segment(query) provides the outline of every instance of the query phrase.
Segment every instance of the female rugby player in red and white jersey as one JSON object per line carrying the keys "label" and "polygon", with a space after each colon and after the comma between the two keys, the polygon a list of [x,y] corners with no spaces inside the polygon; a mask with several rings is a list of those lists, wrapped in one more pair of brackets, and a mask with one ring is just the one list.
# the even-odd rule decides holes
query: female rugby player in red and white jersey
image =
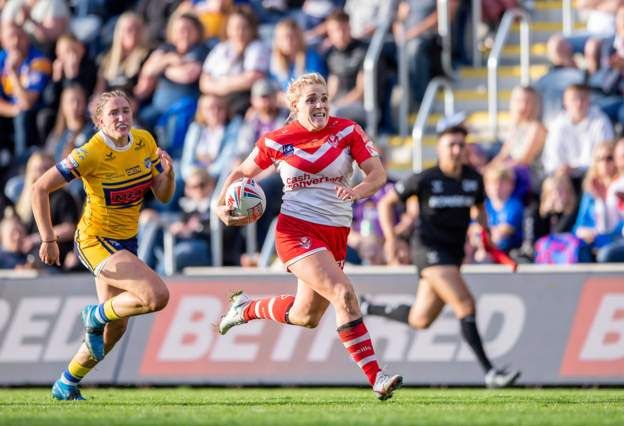
{"label": "female rugby player in red and white jersey", "polygon": [[[254,301],[240,291],[231,297],[231,307],[219,324],[219,333],[224,334],[232,327],[256,319],[268,319],[281,323],[313,328],[317,326],[330,303],[336,311],[337,331],[346,349],[367,377],[377,397],[383,400],[390,398],[394,390],[402,384],[402,376],[384,374],[379,367],[372,343],[362,319],[357,297],[352,284],[342,269],[346,254],[347,240],[352,218],[352,202],[375,193],[386,181],[386,174],[373,143],[356,123],[350,120],[330,116],[327,84],[321,75],[314,73],[303,75],[290,84],[287,94],[293,120],[285,126],[261,137],[249,157],[230,173],[225,182],[219,200],[218,215],[226,225],[239,226],[247,224],[247,217],[231,216],[231,210],[225,206],[225,190],[233,182],[242,177],[253,177],[272,165],[280,172],[284,187],[284,195],[276,230],[276,251],[283,263],[299,279],[296,295],[284,295]],[[353,172],[352,165],[354,159],[365,174],[363,181],[352,188],[348,183]]]}

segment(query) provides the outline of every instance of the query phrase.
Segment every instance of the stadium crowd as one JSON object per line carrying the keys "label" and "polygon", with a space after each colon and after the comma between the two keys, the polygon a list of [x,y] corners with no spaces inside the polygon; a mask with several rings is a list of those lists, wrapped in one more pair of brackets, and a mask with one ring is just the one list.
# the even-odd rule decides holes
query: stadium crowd
{"label": "stadium crowd", "polygon": [[[95,130],[90,118],[94,96],[112,89],[123,89],[133,100],[138,125],[151,131],[176,162],[179,191],[168,206],[147,202],[141,217],[138,252],[148,265],[163,272],[163,231],[166,227],[175,239],[174,253],[176,268],[211,265],[210,200],[219,178],[248,155],[259,135],[282,126],[288,118],[285,90],[293,78],[312,71],[326,76],[333,114],[365,124],[363,63],[370,39],[381,19],[384,0],[132,0],[0,0],[0,131],[3,137],[0,146],[0,269],[40,269],[50,272],[83,270],[72,250],[73,236],[85,196],[79,180],[51,196],[53,228],[60,241],[62,267],[49,267],[36,259],[40,241],[32,215],[30,198],[32,184],[47,168],[87,141]],[[619,140],[624,122],[624,1],[580,1],[588,14],[587,31],[567,38],[555,33],[548,42],[549,71],[531,87],[516,87],[510,99],[510,127],[499,143],[466,146],[466,161],[484,174],[491,241],[518,261],[548,263],[592,261],[607,262],[624,261],[624,139]],[[442,73],[435,0],[401,0],[380,62],[380,132],[394,132],[390,91],[397,83],[396,43],[405,42],[409,54],[412,110],[416,110],[429,80]],[[355,264],[410,264],[409,247],[418,212],[409,202],[396,213],[396,233],[402,237],[399,255],[387,261],[376,203],[392,187],[391,182],[373,196],[355,203],[348,261]],[[266,173],[257,178],[267,194],[268,210],[258,224],[258,240],[261,244],[280,206],[281,182],[276,174]],[[224,265],[253,265],[255,260],[242,256],[245,242],[240,229],[224,228]],[[493,31],[506,8],[529,6],[533,3],[513,0],[483,0],[484,18]],[[475,223],[468,230],[466,263],[491,262],[479,236],[484,231]],[[450,0],[454,34],[466,33],[470,2]],[[467,50],[460,42],[467,37],[455,36],[453,50],[454,66],[468,64]]]}

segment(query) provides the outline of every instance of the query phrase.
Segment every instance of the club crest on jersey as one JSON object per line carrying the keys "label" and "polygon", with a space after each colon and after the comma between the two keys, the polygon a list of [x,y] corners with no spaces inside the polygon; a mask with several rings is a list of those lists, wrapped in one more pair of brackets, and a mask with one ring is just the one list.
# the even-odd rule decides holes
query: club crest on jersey
{"label": "club crest on jersey", "polygon": [[311,241],[309,237],[301,237],[299,243],[300,246],[305,249],[309,249],[311,246]]}
{"label": "club crest on jersey", "polygon": [[145,144],[143,140],[139,140],[135,145],[134,150],[137,151],[141,149],[145,146]]}
{"label": "club crest on jersey", "polygon": [[337,148],[338,146],[339,140],[337,136],[333,134],[328,137],[327,141],[333,148]]}
{"label": "club crest on jersey", "polygon": [[443,182],[439,180],[434,180],[431,182],[432,186],[432,190],[431,188],[432,193],[439,193],[443,192]]}
{"label": "club crest on jersey", "polygon": [[145,158],[144,160],[144,164],[147,169],[150,169],[152,163],[150,158]]}
{"label": "club crest on jersey", "polygon": [[467,192],[472,191],[476,191],[478,188],[478,182],[475,180],[469,179],[471,180],[462,180],[462,189]]}
{"label": "club crest on jersey", "polygon": [[284,144],[282,148],[282,152],[284,156],[292,155],[294,152],[294,146],[291,144]]}

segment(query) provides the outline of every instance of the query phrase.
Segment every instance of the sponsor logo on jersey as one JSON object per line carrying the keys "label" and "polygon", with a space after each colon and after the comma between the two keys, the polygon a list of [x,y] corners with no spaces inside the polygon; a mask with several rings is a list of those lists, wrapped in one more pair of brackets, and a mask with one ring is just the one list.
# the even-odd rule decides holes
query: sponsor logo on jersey
{"label": "sponsor logo on jersey", "polygon": [[150,158],[145,158],[144,160],[144,164],[147,169],[150,169],[152,163]]}
{"label": "sponsor logo on jersey", "polygon": [[293,154],[294,152],[294,146],[291,144],[284,144],[282,148],[282,152],[284,156],[288,156]]}
{"label": "sponsor logo on jersey", "polygon": [[427,251],[426,255],[427,259],[427,262],[431,264],[437,264],[439,261],[439,253],[436,251]]}
{"label": "sponsor logo on jersey", "polygon": [[141,172],[141,169],[139,165],[132,167],[125,170],[126,174],[129,176],[131,176],[137,174]]}
{"label": "sponsor logo on jersey", "polygon": [[432,193],[439,193],[443,192],[444,188],[443,183],[441,180],[433,180],[431,183],[432,187],[431,188]]}
{"label": "sponsor logo on jersey", "polygon": [[72,167],[72,169],[78,168],[79,166],[77,161],[70,155],[67,158]]}
{"label": "sponsor logo on jersey", "polygon": [[86,150],[84,147],[78,147],[80,148],[76,148],[75,151],[77,155],[80,160],[85,160],[86,158],[87,151]]}
{"label": "sponsor logo on jersey", "polygon": [[442,195],[438,196],[433,196],[429,198],[428,203],[429,207],[434,208],[452,208],[471,207],[475,203],[474,197],[470,196],[460,195],[451,195],[447,196]]}
{"label": "sponsor logo on jersey", "polygon": [[315,176],[305,173],[305,174],[287,178],[286,181],[286,189],[289,190],[308,187],[313,185],[317,185],[325,183],[339,183],[344,180],[343,176],[332,177],[322,176],[324,175]]}
{"label": "sponsor logo on jersey", "polygon": [[105,161],[110,161],[115,159],[116,157],[112,151],[104,155]]}
{"label": "sponsor logo on jersey", "polygon": [[151,187],[151,178],[150,180],[138,183],[135,183],[124,187],[112,188],[104,188],[104,193],[107,206],[122,206],[135,203],[142,200],[145,192],[147,190]]}
{"label": "sponsor logo on jersey", "polygon": [[476,191],[478,188],[478,183],[476,180],[472,179],[467,179],[469,180],[462,180],[462,189],[467,192]]}

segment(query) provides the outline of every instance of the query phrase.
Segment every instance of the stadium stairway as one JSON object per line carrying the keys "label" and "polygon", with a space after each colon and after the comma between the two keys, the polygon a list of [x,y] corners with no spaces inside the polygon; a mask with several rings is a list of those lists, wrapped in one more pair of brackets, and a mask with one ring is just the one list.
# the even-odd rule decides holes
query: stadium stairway
{"label": "stadium stairway", "polygon": [[[456,112],[464,111],[467,116],[467,124],[472,132],[468,141],[486,144],[493,142],[490,138],[487,102],[487,70],[485,66],[475,68],[471,66],[464,66],[456,70],[452,84],[455,102],[454,106]],[[540,0],[534,2],[529,10],[531,17],[531,48],[530,71],[531,81],[535,82],[548,71],[548,61],[546,55],[546,42],[551,35],[562,30],[562,0]],[[508,105],[512,88],[520,83],[520,63],[519,25],[515,23],[509,35],[500,60],[498,87],[499,114],[498,112],[499,134],[503,134],[509,125]],[[411,136],[403,138],[397,135],[391,135],[380,143],[386,146],[388,168],[394,176],[401,176],[411,171],[412,161],[412,141]],[[438,93],[426,126],[423,142],[423,163],[425,167],[434,164],[436,159],[435,148],[436,143],[435,126],[443,116],[443,94]],[[413,112],[410,116],[410,131],[417,115]],[[575,28],[583,28],[578,23]],[[487,61],[487,53],[482,62]]]}

